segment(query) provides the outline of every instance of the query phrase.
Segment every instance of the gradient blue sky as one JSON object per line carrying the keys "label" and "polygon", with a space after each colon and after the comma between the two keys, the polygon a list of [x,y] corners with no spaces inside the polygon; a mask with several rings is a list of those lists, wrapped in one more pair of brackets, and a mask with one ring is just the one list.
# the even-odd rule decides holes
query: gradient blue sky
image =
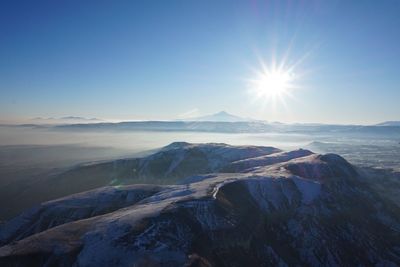
{"label": "gradient blue sky", "polygon": [[[196,116],[224,110],[242,116],[274,121],[295,122],[352,123],[368,124],[388,120],[400,120],[400,1],[260,1],[208,1],[204,0],[160,1],[6,1],[0,1],[0,119],[4,120],[36,117],[81,116],[111,119],[171,119],[191,115]],[[247,79],[254,77],[254,69],[260,69],[260,59],[269,65],[273,57],[280,59],[290,50],[287,60],[289,64],[305,58],[295,71],[306,74],[296,81],[300,88],[293,91],[293,98],[285,98],[285,104],[255,100],[248,90]]]}

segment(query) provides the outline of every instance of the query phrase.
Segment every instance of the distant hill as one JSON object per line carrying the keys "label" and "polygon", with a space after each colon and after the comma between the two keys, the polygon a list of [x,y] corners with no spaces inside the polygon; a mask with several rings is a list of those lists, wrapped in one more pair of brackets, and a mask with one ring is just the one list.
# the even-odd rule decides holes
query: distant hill
{"label": "distant hill", "polygon": [[60,120],[75,120],[90,121],[102,121],[96,118],[89,118],[74,116],[67,116],[65,117],[61,117]]}
{"label": "distant hill", "polygon": [[213,114],[200,117],[197,117],[185,119],[187,121],[204,121],[223,122],[237,122],[246,121],[250,121],[253,119],[249,119],[233,115],[224,111],[220,111],[220,112]]}
{"label": "distant hill", "polygon": [[375,125],[376,126],[400,126],[400,121],[385,121],[387,122],[383,122]]}
{"label": "distant hill", "polygon": [[30,119],[30,122],[40,124],[66,124],[85,123],[95,123],[102,122],[102,120],[95,118],[88,118],[76,116],[64,116],[66,117],[54,118],[53,117],[47,118],[38,117]]}

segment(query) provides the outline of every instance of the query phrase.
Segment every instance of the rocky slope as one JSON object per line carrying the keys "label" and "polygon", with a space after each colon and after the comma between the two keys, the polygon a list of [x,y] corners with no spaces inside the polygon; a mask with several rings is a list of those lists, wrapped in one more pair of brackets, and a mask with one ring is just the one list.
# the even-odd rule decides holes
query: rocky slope
{"label": "rocky slope", "polygon": [[5,201],[9,200],[8,207],[0,211],[0,221],[5,218],[11,219],[8,214],[16,215],[29,207],[51,200],[77,193],[111,185],[146,184],[172,184],[187,176],[218,171],[231,162],[245,158],[278,152],[278,149],[270,147],[240,146],[230,146],[222,144],[200,144],[194,145],[182,142],[176,142],[148,156],[115,160],[104,162],[98,162],[83,164],[64,170],[54,170],[50,173],[40,173],[26,179],[15,181],[9,185],[0,187],[0,200]]}
{"label": "rocky slope", "polygon": [[[23,213],[0,228],[0,266],[249,266],[400,266],[400,208],[373,190],[358,170],[341,157],[333,154],[319,155],[306,150],[283,152],[273,148],[257,147],[236,147],[212,144],[195,145],[184,143],[174,143],[149,158],[151,162],[163,162],[150,167],[143,162],[139,171],[154,170],[160,175],[189,175],[180,184],[159,186],[142,185],[101,188],[45,203]],[[190,151],[195,151],[201,156],[193,156]],[[187,157],[194,159],[187,162]]]}
{"label": "rocky slope", "polygon": [[191,144],[183,142],[176,142],[165,147],[153,154],[142,158],[122,159],[100,163],[87,164],[78,166],[48,179],[43,185],[46,189],[48,198],[45,201],[96,188],[109,185],[120,185],[144,183],[161,184],[170,184],[178,181],[185,177],[198,174],[204,174],[212,172],[218,172],[224,167],[233,162],[238,160],[280,152],[280,150],[272,147],[240,146],[231,146],[223,144]]}

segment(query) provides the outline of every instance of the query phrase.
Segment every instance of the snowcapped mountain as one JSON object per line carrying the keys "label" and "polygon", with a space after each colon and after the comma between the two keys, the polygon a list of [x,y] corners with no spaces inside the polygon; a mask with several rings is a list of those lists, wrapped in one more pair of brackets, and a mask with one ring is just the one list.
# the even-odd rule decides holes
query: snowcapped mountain
{"label": "snowcapped mountain", "polygon": [[248,157],[264,155],[281,151],[275,148],[269,147],[241,146],[232,146],[221,144],[199,144],[195,145],[182,142],[178,142],[170,145],[148,156],[137,158],[131,158],[108,161],[83,164],[46,176],[37,178],[41,181],[29,184],[29,186],[25,183],[20,183],[20,187],[24,187],[23,197],[20,201],[16,196],[10,203],[9,209],[15,210],[18,213],[34,205],[54,199],[104,186],[134,184],[142,183],[151,184],[171,184],[180,180],[185,177],[204,173],[217,172],[227,164],[233,161],[243,159]]}
{"label": "snowcapped mountain", "polygon": [[253,121],[250,119],[248,119],[233,115],[224,111],[220,111],[220,112],[213,114],[200,117],[184,119],[187,121],[202,121],[221,122],[236,122]]}
{"label": "snowcapped mountain", "polygon": [[44,203],[25,212],[2,226],[0,230],[0,266],[6,266],[344,266],[400,266],[400,210],[398,206],[376,193],[369,185],[361,172],[340,156],[333,154],[319,155],[307,150],[285,152],[269,147],[237,147],[220,144],[202,144],[174,143],[126,168],[132,172],[147,176],[156,174],[165,179],[169,177],[180,178],[180,184],[158,186],[146,185],[133,185],[101,188]]}
{"label": "snowcapped mountain", "polygon": [[[280,150],[272,147],[242,146],[231,146],[224,144],[211,143],[209,144],[191,144],[183,142],[175,142],[161,149],[157,152],[149,156],[141,158],[123,159],[108,162],[84,165],[72,169],[52,178],[52,182],[57,188],[48,188],[52,192],[59,192],[61,188],[61,194],[73,193],[111,184],[152,183],[170,184],[188,176],[213,172],[217,172],[228,164],[235,161],[251,157],[255,157],[280,152]],[[76,191],[65,192],[64,188],[69,188]]]}

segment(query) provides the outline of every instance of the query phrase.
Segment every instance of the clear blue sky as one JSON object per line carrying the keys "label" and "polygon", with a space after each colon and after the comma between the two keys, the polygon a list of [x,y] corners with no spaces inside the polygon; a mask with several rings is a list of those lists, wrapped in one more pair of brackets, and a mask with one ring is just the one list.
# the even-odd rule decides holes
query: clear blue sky
{"label": "clear blue sky", "polygon": [[[243,1],[203,0],[161,1],[56,1],[0,1],[0,120],[35,117],[81,116],[111,119],[172,119],[186,114],[201,115],[224,110],[241,116],[290,122],[365,123],[400,119],[400,1],[393,0],[375,1],[263,1],[259,0]],[[259,101],[249,94],[247,81],[260,66],[260,58],[268,65],[272,58],[281,58],[290,47],[288,62],[294,62],[308,55],[295,71],[307,74],[295,81],[300,88],[293,91],[293,97],[285,99],[286,105]]]}

